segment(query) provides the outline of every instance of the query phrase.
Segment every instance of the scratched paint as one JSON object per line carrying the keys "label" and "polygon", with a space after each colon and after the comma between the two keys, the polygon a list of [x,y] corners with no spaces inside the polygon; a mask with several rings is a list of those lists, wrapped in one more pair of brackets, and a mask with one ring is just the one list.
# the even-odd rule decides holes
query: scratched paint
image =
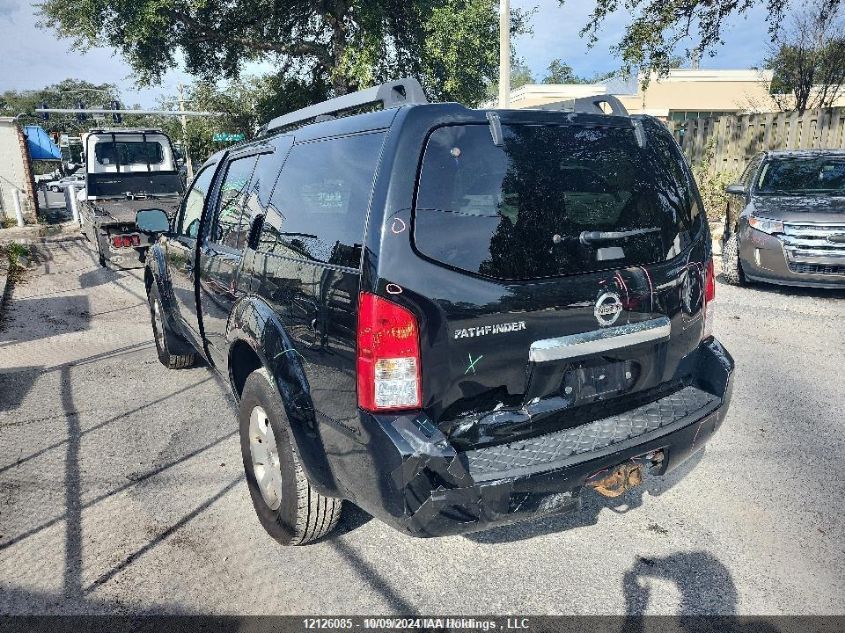
{"label": "scratched paint", "polygon": [[476,366],[483,357],[483,354],[474,359],[471,354],[468,354],[469,364],[466,370],[464,375],[467,375],[471,370],[473,374],[476,374]]}
{"label": "scratched paint", "polygon": [[407,227],[406,223],[400,218],[394,218],[391,227],[392,232],[395,234],[399,234],[405,231]]}

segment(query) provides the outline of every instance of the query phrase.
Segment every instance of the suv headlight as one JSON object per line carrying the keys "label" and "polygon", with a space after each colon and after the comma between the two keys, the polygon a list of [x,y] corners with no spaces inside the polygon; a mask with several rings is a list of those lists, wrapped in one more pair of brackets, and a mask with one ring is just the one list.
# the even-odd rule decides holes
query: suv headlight
{"label": "suv headlight", "polygon": [[754,216],[750,216],[748,221],[750,226],[768,234],[783,233],[784,229],[783,222],[765,218]]}

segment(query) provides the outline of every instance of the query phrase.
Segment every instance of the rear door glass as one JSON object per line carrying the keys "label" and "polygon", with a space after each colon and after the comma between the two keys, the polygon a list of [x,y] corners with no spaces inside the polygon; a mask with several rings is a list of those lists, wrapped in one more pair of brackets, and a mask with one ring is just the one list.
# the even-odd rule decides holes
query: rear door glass
{"label": "rear door glass", "polygon": [[506,280],[534,279],[652,263],[674,257],[689,244],[702,223],[696,195],[685,164],[671,137],[654,122],[644,121],[646,142],[642,148],[632,127],[541,126],[537,125],[503,126],[504,147],[494,145],[488,125],[461,125],[438,128],[431,134],[424,153],[414,216],[414,240],[419,252],[432,259],[475,274]]}
{"label": "rear door glass", "polygon": [[367,210],[384,136],[378,132],[293,145],[272,194],[261,238],[261,250],[319,262],[355,268],[359,266]]}

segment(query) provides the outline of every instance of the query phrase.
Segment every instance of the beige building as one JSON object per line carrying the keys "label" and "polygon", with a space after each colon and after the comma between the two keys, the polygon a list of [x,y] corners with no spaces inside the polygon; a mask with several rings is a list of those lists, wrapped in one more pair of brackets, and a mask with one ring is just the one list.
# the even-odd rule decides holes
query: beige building
{"label": "beige building", "polygon": [[35,193],[32,176],[31,165],[25,137],[19,123],[12,117],[0,117],[0,220],[7,219],[14,220],[16,216],[15,209],[15,191],[17,191],[22,213],[26,218],[33,219],[36,211]]}
{"label": "beige building", "polygon": [[[631,114],[649,114],[665,120],[682,121],[726,114],[775,111],[780,109],[769,92],[773,71],[741,70],[672,69],[667,76],[660,78],[653,77],[645,90],[641,85],[641,77],[627,82],[615,79],[595,84],[528,84],[512,91],[509,107],[523,109],[596,94],[610,94],[616,96]],[[845,105],[845,94],[835,105]]]}

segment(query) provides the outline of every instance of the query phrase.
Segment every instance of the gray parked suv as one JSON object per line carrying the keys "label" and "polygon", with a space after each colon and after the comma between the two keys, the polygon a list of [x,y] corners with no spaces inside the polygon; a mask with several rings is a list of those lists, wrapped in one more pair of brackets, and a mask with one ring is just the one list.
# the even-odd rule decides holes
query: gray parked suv
{"label": "gray parked suv", "polygon": [[723,244],[723,276],[727,282],[738,285],[753,281],[824,288],[845,288],[845,151],[821,150],[784,150],[762,152],[750,160],[738,183],[728,186],[729,200]]}

